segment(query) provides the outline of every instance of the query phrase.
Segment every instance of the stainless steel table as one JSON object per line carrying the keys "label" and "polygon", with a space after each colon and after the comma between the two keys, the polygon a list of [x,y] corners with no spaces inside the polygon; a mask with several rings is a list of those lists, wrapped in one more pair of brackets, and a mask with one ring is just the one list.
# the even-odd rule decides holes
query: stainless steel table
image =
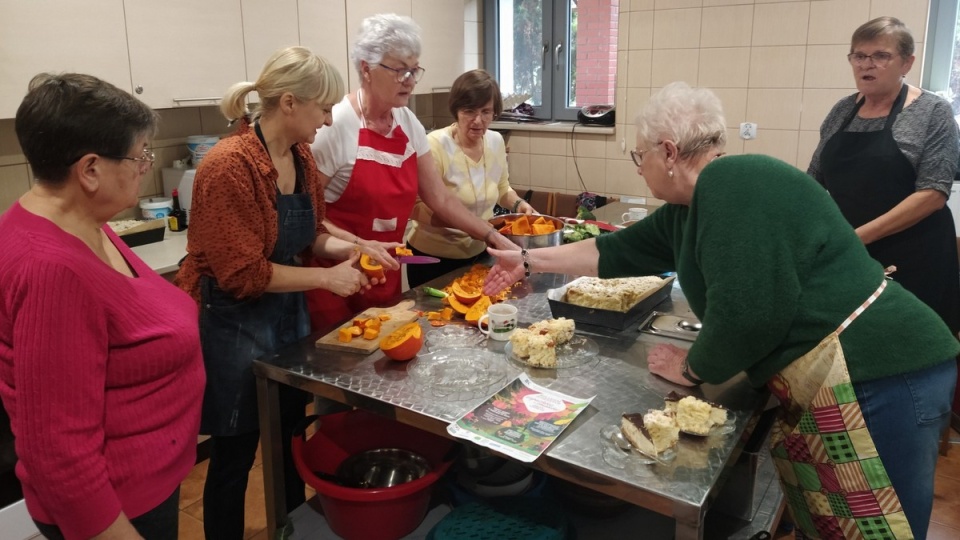
{"label": "stainless steel table", "polygon": [[[606,426],[617,425],[621,414],[663,407],[663,396],[678,388],[646,371],[646,351],[658,342],[669,341],[681,346],[685,343],[638,332],[637,326],[621,332],[579,324],[577,330],[600,344],[598,359],[583,366],[561,370],[528,369],[502,357],[510,379],[525,369],[538,384],[579,397],[596,396],[591,405],[533,465],[549,474],[676,519],[676,539],[702,539],[705,515],[726,478],[727,465],[735,462],[753,425],[750,421],[765,406],[768,395],[751,389],[742,376],[718,386],[704,385],[697,391],[707,399],[726,406],[735,418],[735,430],[725,436],[682,440],[677,458],[671,463],[619,468],[604,460],[600,432]],[[482,402],[487,396],[455,401],[430,395],[430,390],[416,387],[406,374],[407,363],[389,361],[378,351],[368,356],[315,349],[317,334],[254,363],[259,398],[265,490],[270,536],[285,524],[278,412],[278,386],[284,383],[320,396],[387,416],[447,438],[446,426]],[[532,276],[509,302],[518,306],[521,326],[551,317],[545,291],[568,282],[566,275],[544,274]],[[671,298],[657,307],[658,311],[686,315],[690,312],[679,288],[674,288]],[[439,309],[440,301],[417,290],[405,292],[423,311]],[[504,342],[488,341],[479,346],[502,352]],[[774,508],[767,511],[779,516],[780,500],[778,489]],[[447,284],[453,276],[436,279],[435,285]],[[427,333],[433,329],[423,320]]]}

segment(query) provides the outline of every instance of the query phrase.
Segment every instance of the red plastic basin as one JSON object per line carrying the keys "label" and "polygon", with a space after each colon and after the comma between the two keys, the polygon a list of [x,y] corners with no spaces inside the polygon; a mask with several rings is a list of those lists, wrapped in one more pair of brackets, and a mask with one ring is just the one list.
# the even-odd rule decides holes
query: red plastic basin
{"label": "red plastic basin", "polygon": [[[316,490],[328,524],[332,531],[347,540],[394,540],[412,532],[422,521],[428,511],[432,486],[451,466],[453,459],[450,452],[455,442],[377,415],[357,410],[320,417],[320,423],[315,434],[306,440],[301,436],[294,436],[292,442],[292,455],[297,470],[306,483]],[[316,477],[314,470],[333,475],[342,461],[352,455],[378,448],[398,448],[412,451],[426,458],[433,470],[417,480],[387,488],[375,489],[360,489],[341,486]]]}

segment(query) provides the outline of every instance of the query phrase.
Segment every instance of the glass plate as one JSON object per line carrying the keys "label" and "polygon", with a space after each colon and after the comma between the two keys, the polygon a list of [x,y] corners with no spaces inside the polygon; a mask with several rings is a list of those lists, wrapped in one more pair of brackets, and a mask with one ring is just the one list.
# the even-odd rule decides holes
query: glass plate
{"label": "glass plate", "polygon": [[486,336],[480,332],[478,328],[455,325],[448,325],[428,332],[426,336],[426,345],[430,351],[434,351],[442,349],[471,348],[475,347],[485,340]]}
{"label": "glass plate", "polygon": [[595,358],[599,351],[599,345],[593,340],[587,337],[575,335],[570,341],[556,348],[557,364],[556,368],[542,368],[535,366],[530,366],[524,359],[513,354],[513,348],[511,342],[506,343],[504,351],[508,359],[527,367],[532,367],[536,369],[561,369],[577,367],[586,364]]}
{"label": "glass plate", "polygon": [[668,449],[656,456],[651,456],[632,446],[623,436],[619,425],[608,425],[601,429],[600,434],[601,443],[603,448],[603,459],[610,465],[620,469],[626,468],[633,465],[667,464],[675,459],[677,454],[674,448]]}
{"label": "glass plate", "polygon": [[506,377],[506,366],[498,354],[484,349],[441,349],[417,357],[408,368],[407,373],[409,379],[417,386],[417,390],[424,392],[431,396],[451,400],[463,400],[487,397],[504,385]]}

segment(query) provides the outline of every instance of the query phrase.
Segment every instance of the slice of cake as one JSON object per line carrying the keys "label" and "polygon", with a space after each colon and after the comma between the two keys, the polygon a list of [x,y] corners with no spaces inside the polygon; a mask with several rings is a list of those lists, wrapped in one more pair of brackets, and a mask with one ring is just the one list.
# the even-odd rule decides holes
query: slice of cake
{"label": "slice of cake", "polygon": [[556,345],[561,345],[570,341],[574,335],[575,329],[575,321],[562,317],[557,319],[549,319],[537,322],[530,325],[529,330],[541,333],[545,332],[552,337]]}
{"label": "slice of cake", "polygon": [[621,422],[621,432],[630,444],[642,453],[654,456],[676,445],[679,438],[679,430],[673,418],[658,410],[652,410],[643,415],[636,413],[623,415]]}
{"label": "slice of cake", "polygon": [[[711,409],[709,419],[711,426],[722,425],[726,423],[728,414],[727,409],[717,404],[702,400],[698,400],[710,405]],[[677,392],[672,391],[665,396],[665,405],[664,410],[667,414],[676,415],[677,405],[682,398]]]}
{"label": "slice of cake", "polygon": [[711,417],[713,407],[708,403],[700,400],[692,396],[688,396],[679,400],[676,404],[675,418],[680,430],[697,435],[707,435],[713,424]]}
{"label": "slice of cake", "polygon": [[553,368],[557,366],[555,343],[552,337],[548,334],[526,329],[516,329],[510,338],[513,349],[513,354],[522,359],[528,364],[535,367]]}

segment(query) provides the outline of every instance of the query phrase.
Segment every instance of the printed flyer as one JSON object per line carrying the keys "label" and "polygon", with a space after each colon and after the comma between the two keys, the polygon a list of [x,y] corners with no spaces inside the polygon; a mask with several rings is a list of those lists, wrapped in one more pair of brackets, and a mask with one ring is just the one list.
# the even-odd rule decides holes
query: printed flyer
{"label": "printed flyer", "polygon": [[449,426],[447,430],[453,436],[468,440],[524,462],[531,462],[538,458],[560,434],[590,403],[595,396],[585,399],[572,397],[535,384],[526,374],[522,374],[496,394]]}

